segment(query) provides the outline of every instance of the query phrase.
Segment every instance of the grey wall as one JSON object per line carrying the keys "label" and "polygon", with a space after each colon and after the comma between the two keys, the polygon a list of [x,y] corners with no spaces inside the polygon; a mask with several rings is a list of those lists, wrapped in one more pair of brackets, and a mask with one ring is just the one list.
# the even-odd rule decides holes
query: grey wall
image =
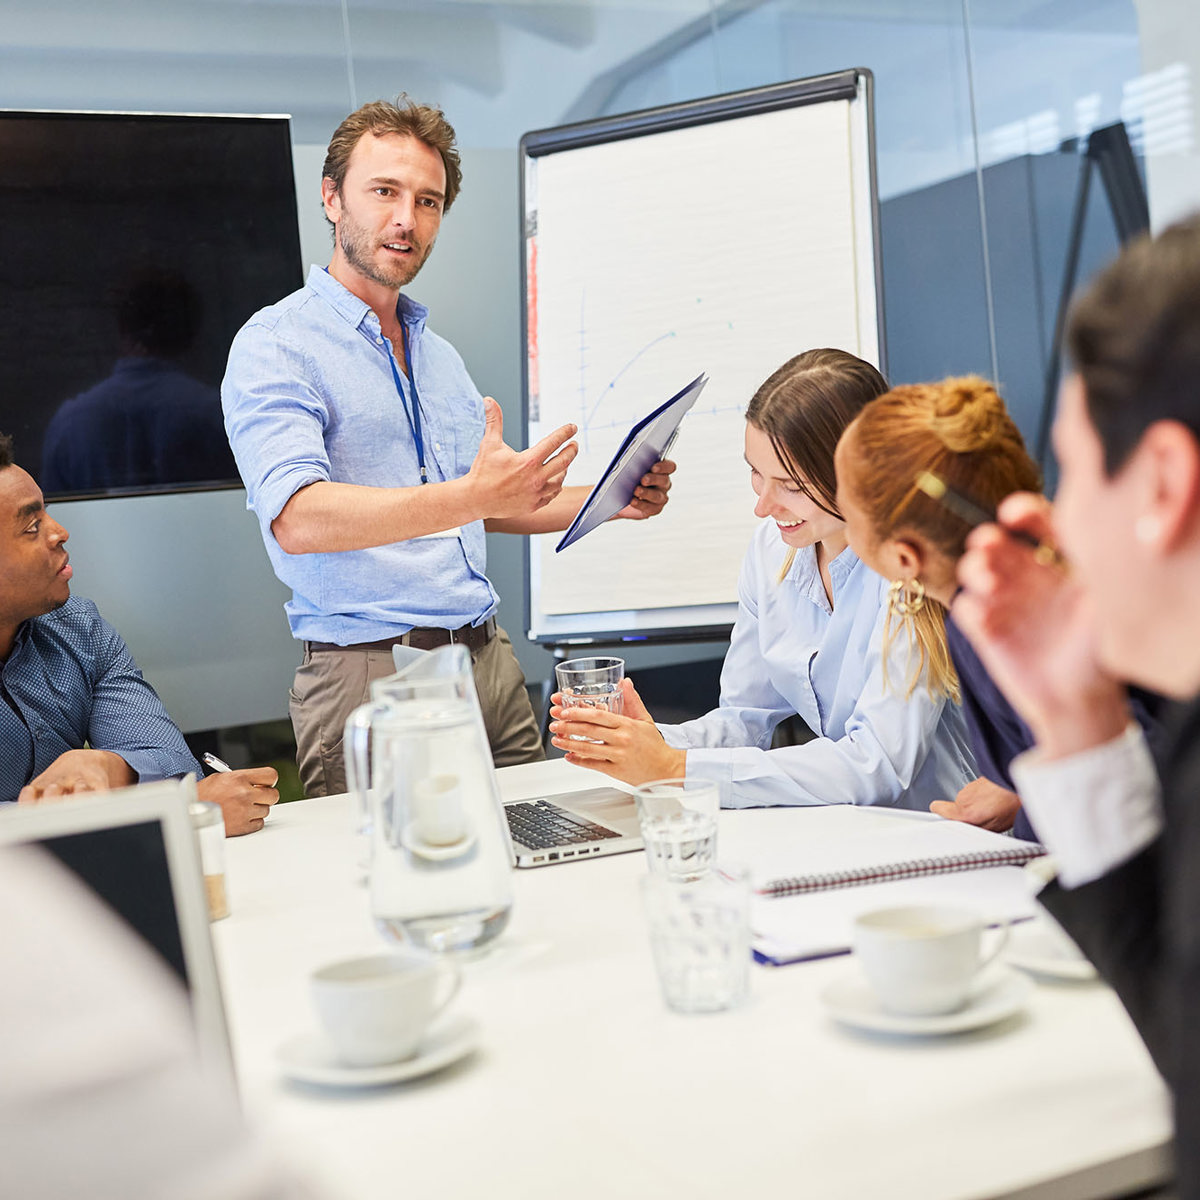
{"label": "grey wall", "polygon": [[[890,379],[897,384],[958,374],[986,373],[989,356],[987,301],[982,266],[977,180],[972,173],[883,201],[880,206]],[[999,388],[1032,450],[1035,446],[1044,404],[1044,390],[1080,166],[1075,153],[1018,157],[983,169],[983,186],[986,199]],[[1117,251],[1118,240],[1098,172],[1093,176],[1076,283],[1082,283]]]}
{"label": "grey wall", "polygon": [[[244,491],[225,491],[57,503],[53,513],[70,530],[76,593],[91,598],[125,637],[142,669],[184,731],[258,722],[287,716],[287,690],[301,651],[289,632],[283,607],[288,595],[271,571],[254,516],[246,512]],[[465,189],[444,223],[438,246],[412,291],[431,308],[431,325],[460,348],[480,388],[496,397],[504,409],[507,440],[520,445],[521,431],[516,150],[465,150]],[[552,656],[524,638],[522,539],[493,534],[489,540],[490,574],[502,598],[501,621],[510,632],[528,678],[539,682],[552,672]],[[295,157],[302,249],[306,263],[327,263],[330,241],[318,199],[323,146],[297,146]],[[631,650],[630,669],[720,654],[719,646]]]}
{"label": "grey wall", "polygon": [[158,690],[173,717],[185,731],[251,723],[286,715],[288,686],[300,651],[290,637],[281,606],[288,596],[271,571],[253,516],[246,512],[242,490],[58,503],[52,513],[72,534],[68,545],[75,570],[73,590],[96,601],[103,615],[123,633],[145,675]]}

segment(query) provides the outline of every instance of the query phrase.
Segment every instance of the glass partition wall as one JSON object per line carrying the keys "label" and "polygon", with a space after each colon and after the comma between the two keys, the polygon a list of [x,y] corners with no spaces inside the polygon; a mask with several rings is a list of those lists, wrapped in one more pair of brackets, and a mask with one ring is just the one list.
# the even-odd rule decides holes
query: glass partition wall
{"label": "glass partition wall", "polygon": [[[413,293],[431,307],[431,324],[458,346],[479,385],[506,409],[510,441],[520,428],[517,141],[527,130],[855,66],[874,71],[889,374],[896,382],[972,371],[997,378],[1027,436],[1035,443],[1043,415],[1053,333],[1086,134],[1123,120],[1145,176],[1155,223],[1200,203],[1200,172],[1195,145],[1200,24],[1191,0],[444,0],[49,0],[9,8],[0,55],[0,108],[291,114],[302,250],[305,263],[328,261],[329,236],[319,205],[319,170],[326,141],[339,120],[359,102],[400,92],[443,106],[463,146],[465,186]],[[490,570],[505,603],[501,620],[521,629],[521,554],[516,539],[493,539]],[[1082,219],[1080,280],[1116,247],[1104,190],[1095,186]],[[545,652],[520,646],[531,678],[546,672]],[[748,219],[753,219],[753,179],[729,181],[746,190]],[[737,229],[713,231],[735,253]]]}
{"label": "glass partition wall", "polygon": [[[458,130],[468,166],[463,204],[443,232],[456,251],[431,261],[429,287],[453,301],[448,332],[456,338],[484,387],[516,405],[515,145],[523,131],[860,65],[875,72],[890,371],[897,380],[974,370],[1000,379],[1026,432],[1036,431],[1077,181],[1081,140],[1092,130],[1123,119],[1137,155],[1157,155],[1160,178],[1170,183],[1195,163],[1191,66],[1200,36],[1183,0],[804,0],[559,0],[425,0],[108,0],[52,0],[9,12],[0,60],[0,107],[292,114],[306,258],[321,260],[327,247],[317,199],[318,153],[339,119],[359,102],[402,92],[441,104]],[[1087,210],[1081,274],[1110,253],[1116,241],[1101,192]],[[483,310],[461,300],[477,273],[491,285]]]}

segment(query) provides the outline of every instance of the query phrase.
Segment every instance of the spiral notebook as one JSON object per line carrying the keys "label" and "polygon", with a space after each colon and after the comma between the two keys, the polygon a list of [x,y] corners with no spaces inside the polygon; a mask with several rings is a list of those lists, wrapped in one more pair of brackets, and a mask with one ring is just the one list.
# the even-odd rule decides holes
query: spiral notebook
{"label": "spiral notebook", "polygon": [[911,904],[945,904],[975,908],[991,924],[1035,916],[1034,890],[1022,867],[1045,852],[1039,845],[922,813],[835,805],[798,812],[774,810],[755,813],[753,822],[721,827],[722,859],[747,863],[754,881],[752,924],[755,957],[761,962],[780,965],[849,952],[855,916],[875,908]]}
{"label": "spiral notebook", "polygon": [[1039,844],[1007,839],[1011,844],[982,850],[848,868],[835,871],[773,879],[756,889],[758,895],[772,898],[806,894],[836,888],[872,885],[919,877],[1001,866],[1022,866],[1046,853]]}

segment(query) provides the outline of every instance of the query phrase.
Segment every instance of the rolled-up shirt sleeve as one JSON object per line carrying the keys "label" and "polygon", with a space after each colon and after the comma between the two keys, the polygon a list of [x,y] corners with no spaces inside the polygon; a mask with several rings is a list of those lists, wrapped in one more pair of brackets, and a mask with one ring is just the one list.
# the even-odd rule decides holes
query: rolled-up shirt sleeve
{"label": "rolled-up shirt sleeve", "polygon": [[333,478],[323,433],[329,416],[324,400],[311,381],[315,375],[303,351],[267,326],[253,321],[241,330],[232,344],[222,390],[225,424],[238,469],[247,490],[247,504],[258,516],[265,535],[270,535],[270,526],[295,492],[306,485]]}

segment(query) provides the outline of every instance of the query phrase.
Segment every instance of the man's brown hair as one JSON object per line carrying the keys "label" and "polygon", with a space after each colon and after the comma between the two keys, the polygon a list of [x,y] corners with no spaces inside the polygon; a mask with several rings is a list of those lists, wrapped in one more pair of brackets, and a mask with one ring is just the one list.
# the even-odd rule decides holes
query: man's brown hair
{"label": "man's brown hair", "polygon": [[448,211],[461,188],[462,173],[459,153],[455,145],[456,133],[439,108],[418,104],[402,93],[395,102],[379,100],[365,104],[345,118],[335,132],[329,144],[323,168],[323,177],[331,179],[340,195],[352,151],[365,134],[380,136],[392,134],[415,137],[439,153],[445,167],[446,183],[443,211]]}
{"label": "man's brown hair", "polygon": [[14,462],[12,454],[12,448],[13,444],[11,436],[0,434],[0,470],[12,466]]}

